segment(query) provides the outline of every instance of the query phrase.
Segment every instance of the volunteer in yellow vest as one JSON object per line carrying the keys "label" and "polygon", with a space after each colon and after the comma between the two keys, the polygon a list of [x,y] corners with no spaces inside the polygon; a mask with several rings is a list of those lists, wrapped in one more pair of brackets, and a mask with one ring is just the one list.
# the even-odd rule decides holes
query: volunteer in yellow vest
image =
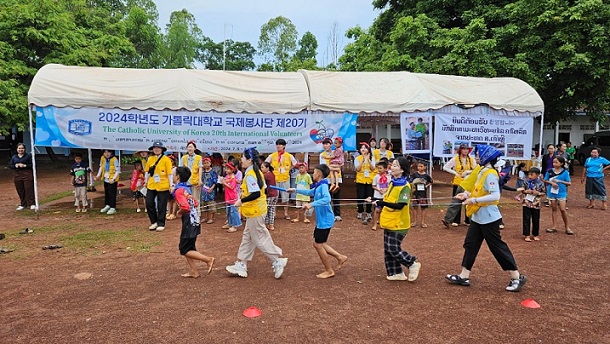
{"label": "volunteer in yellow vest", "polygon": [[[283,139],[277,139],[275,143],[277,151],[268,156],[265,161],[271,164],[276,180],[276,186],[285,189],[290,188],[290,171],[298,162],[294,156],[285,151],[286,145],[286,141]],[[280,203],[283,204],[284,214],[284,219],[291,220],[288,211],[289,193],[280,191]]]}
{"label": "volunteer in yellow vest", "polygon": [[[417,279],[421,266],[416,257],[401,249],[401,245],[410,227],[410,213],[409,206],[411,194],[411,187],[407,180],[409,174],[410,164],[408,160],[402,156],[393,161],[390,168],[392,177],[387,190],[382,201],[378,200],[373,201],[373,205],[382,207],[380,218],[380,226],[384,231],[384,252],[387,280],[396,281],[402,281],[407,280],[412,282]],[[406,276],[403,270],[402,265],[408,268],[408,276]],[[367,201],[372,201],[368,197]]]}
{"label": "volunteer in yellow vest", "polygon": [[[469,156],[470,148],[465,144],[461,144],[458,149],[457,155],[450,160],[444,165],[443,170],[454,175],[452,197],[464,191],[460,188],[460,184],[478,165],[473,157]],[[453,202],[452,203],[447,210],[444,217],[443,223],[448,228],[450,223],[452,227],[456,227],[461,223],[461,202]],[[470,219],[466,216],[464,223],[468,224]]]}
{"label": "volunteer in yellow vest", "polygon": [[[379,148],[372,151],[373,157],[373,161],[378,162],[384,157],[388,159],[389,160],[395,157],[393,153],[389,148],[391,144],[390,143],[389,139],[385,138],[381,138],[379,141]],[[374,169],[374,173],[378,173],[376,169]]]}
{"label": "volunteer in yellow vest", "polygon": [[483,167],[477,175],[476,181],[472,187],[462,184],[467,188],[463,193],[457,194],[456,198],[462,199],[466,207],[467,214],[472,218],[463,244],[464,250],[461,274],[447,275],[446,278],[450,283],[465,286],[470,286],[470,273],[484,239],[491,252],[504,271],[509,271],[511,278],[505,290],[512,292],[518,292],[526,282],[527,278],[519,273],[513,254],[506,243],[502,240],[499,227],[502,219],[498,206],[500,198],[500,185],[499,176],[494,166],[503,153],[491,145],[476,145],[480,161]]}
{"label": "volunteer in yellow vest", "polygon": [[[187,154],[182,157],[181,166],[188,167],[191,172],[191,176],[187,185],[189,185],[191,189],[192,195],[199,203],[201,200],[202,178],[201,180],[203,166],[201,153],[197,148],[194,140],[190,140],[187,144]],[[201,214],[201,209],[198,207],[198,213]]]}
{"label": "volunteer in yellow vest", "polygon": [[98,172],[94,179],[97,180],[103,176],[104,186],[104,197],[105,207],[101,209],[101,212],[110,215],[115,214],[116,212],[117,187],[120,174],[120,163],[118,158],[114,156],[112,151],[108,149],[104,149],[100,162],[100,167]]}
{"label": "volunteer in yellow vest", "polygon": [[373,196],[373,190],[372,186],[374,174],[376,170],[375,161],[371,153],[369,144],[365,142],[360,142],[360,150],[359,148],[360,155],[355,158],[354,163],[354,167],[356,171],[355,181],[356,183],[357,213],[358,211],[357,218],[363,220],[363,224],[367,224],[372,218],[372,211],[370,203],[366,203],[366,214],[364,214],[365,209],[364,204],[365,199]]}
{"label": "volunteer in yellow vest", "polygon": [[147,188],[146,197],[146,207],[148,216],[151,224],[149,230],[163,231],[165,227],[167,209],[167,205],[170,195],[170,191],[173,191],[172,163],[170,158],[163,154],[167,150],[161,142],[155,142],[148,149],[154,153],[148,159],[145,168],[145,184]]}
{"label": "volunteer in yellow vest", "polygon": [[248,276],[247,269],[247,262],[252,260],[256,247],[265,254],[272,263],[275,278],[279,279],[282,275],[288,260],[287,258],[282,258],[282,250],[274,244],[273,240],[265,224],[265,218],[267,211],[267,205],[265,193],[266,187],[263,174],[260,169],[260,156],[257,150],[253,148],[245,149],[241,161],[242,167],[246,169],[244,175],[240,188],[241,190],[241,199],[237,200],[233,206],[240,207],[241,213],[246,219],[241,242],[237,255],[237,261],[232,265],[226,267],[226,269],[231,275],[245,278]]}

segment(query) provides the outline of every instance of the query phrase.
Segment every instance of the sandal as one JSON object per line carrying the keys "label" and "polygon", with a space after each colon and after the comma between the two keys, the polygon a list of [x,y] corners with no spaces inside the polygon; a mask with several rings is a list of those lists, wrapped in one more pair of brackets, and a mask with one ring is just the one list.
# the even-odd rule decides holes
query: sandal
{"label": "sandal", "polygon": [[557,229],[553,228],[550,228],[546,229],[546,232],[549,233],[553,233],[557,232]]}
{"label": "sandal", "polygon": [[594,207],[594,205],[587,205],[586,208],[589,209],[593,209]]}
{"label": "sandal", "polygon": [[607,206],[605,205],[604,205],[599,208],[602,210],[607,210]]}
{"label": "sandal", "polygon": [[568,228],[568,229],[565,230],[565,233],[568,235],[573,235],[575,234],[573,230],[572,232],[572,230]]}
{"label": "sandal", "polygon": [[176,219],[176,216],[173,214],[171,214],[167,216],[167,220],[172,220]]}
{"label": "sandal", "polygon": [[296,223],[299,222],[299,219],[296,218],[291,220],[292,223]]}
{"label": "sandal", "polygon": [[285,214],[284,219],[289,220],[291,220],[290,216],[286,215]]}
{"label": "sandal", "polygon": [[304,222],[305,223],[309,223],[312,222],[308,219],[304,219],[303,223]]}
{"label": "sandal", "polygon": [[428,225],[423,223],[421,225],[422,228],[428,228]]}
{"label": "sandal", "polygon": [[445,277],[449,282],[449,283],[459,285],[466,286],[470,286],[470,279],[468,278],[462,278],[458,275],[452,275],[450,274]]}

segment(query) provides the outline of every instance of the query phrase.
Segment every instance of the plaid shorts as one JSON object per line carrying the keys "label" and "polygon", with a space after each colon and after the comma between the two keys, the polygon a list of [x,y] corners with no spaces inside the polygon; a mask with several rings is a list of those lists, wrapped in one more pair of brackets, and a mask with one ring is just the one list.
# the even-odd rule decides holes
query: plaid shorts
{"label": "plaid shorts", "polygon": [[274,225],[274,222],[276,210],[276,206],[278,199],[278,197],[268,197],[267,200],[267,213],[265,217],[265,224]]}

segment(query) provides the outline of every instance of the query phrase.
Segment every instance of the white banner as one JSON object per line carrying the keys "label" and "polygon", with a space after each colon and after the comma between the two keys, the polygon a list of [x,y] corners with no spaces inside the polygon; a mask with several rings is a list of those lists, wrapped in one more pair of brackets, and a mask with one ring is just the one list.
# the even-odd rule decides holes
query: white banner
{"label": "white banner", "polygon": [[408,113],[401,113],[400,117],[402,148],[403,155],[404,154],[430,153],[432,140],[431,137],[431,115],[428,113],[420,113],[416,114]]}
{"label": "white banner", "polygon": [[281,137],[287,141],[287,150],[293,152],[318,152],[322,150],[322,140],[327,137],[333,139],[337,137],[343,138],[343,150],[348,151],[356,151],[356,128],[357,114],[350,113],[338,114],[327,113],[273,114],[244,114],[205,112],[103,109],[96,108],[58,108],[50,106],[36,108],[35,146],[83,148],[132,150],[146,150],[154,141],[161,141],[171,151],[186,151],[187,141],[194,139],[202,152],[241,152],[247,148],[255,146],[262,154],[276,151],[275,141]]}
{"label": "white banner", "polygon": [[533,117],[512,117],[488,115],[473,115],[434,113],[435,118],[434,141],[434,156],[441,157],[450,157],[455,155],[460,144],[467,144],[471,147],[477,144],[492,144],[503,152],[506,158],[530,160],[532,152],[533,128]]}

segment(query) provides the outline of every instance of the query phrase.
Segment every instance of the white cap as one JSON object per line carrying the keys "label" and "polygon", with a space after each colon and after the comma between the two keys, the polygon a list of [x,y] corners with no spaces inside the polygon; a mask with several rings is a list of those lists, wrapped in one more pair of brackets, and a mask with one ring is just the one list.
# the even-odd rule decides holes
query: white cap
{"label": "white cap", "polygon": [[506,161],[502,159],[501,159],[499,160],[498,160],[496,164],[494,166],[495,168],[499,168],[499,169],[503,168],[506,164]]}

